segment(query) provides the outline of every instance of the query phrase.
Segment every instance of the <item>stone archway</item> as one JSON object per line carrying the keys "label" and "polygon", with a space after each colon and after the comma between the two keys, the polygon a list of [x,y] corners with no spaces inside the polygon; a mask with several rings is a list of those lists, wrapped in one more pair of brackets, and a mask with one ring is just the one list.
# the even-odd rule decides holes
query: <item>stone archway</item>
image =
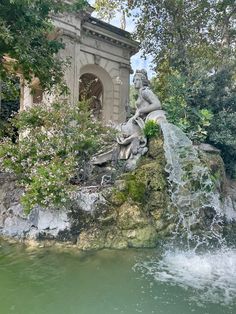
{"label": "stone archway", "polygon": [[[108,73],[101,67],[97,65],[93,64],[88,64],[81,68],[80,75],[80,82],[79,86],[80,92],[80,97],[82,97],[84,91],[86,91],[86,83],[87,81],[87,86],[91,85],[90,91],[88,91],[88,96],[93,96],[97,97],[101,103],[101,108],[102,112],[101,115],[101,119],[106,123],[113,120],[113,107],[112,105],[114,101],[114,88],[113,84],[112,79]],[[91,95],[91,93],[94,94],[95,95]]]}

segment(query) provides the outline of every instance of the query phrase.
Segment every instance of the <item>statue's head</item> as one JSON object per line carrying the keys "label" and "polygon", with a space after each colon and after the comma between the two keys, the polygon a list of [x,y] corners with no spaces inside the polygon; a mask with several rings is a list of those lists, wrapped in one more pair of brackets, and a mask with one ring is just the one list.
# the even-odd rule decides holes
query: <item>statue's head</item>
{"label": "statue's head", "polygon": [[[135,86],[135,88],[140,88],[145,86],[149,86],[149,82],[147,74],[147,71],[144,69],[140,69],[142,70],[136,70],[133,80],[133,82]],[[137,83],[141,82],[142,86],[138,86],[139,84]]]}

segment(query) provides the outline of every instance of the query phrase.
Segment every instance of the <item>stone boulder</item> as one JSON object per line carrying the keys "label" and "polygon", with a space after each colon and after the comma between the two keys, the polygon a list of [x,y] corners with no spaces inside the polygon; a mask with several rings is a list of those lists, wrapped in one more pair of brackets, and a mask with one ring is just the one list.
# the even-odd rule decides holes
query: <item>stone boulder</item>
{"label": "stone boulder", "polygon": [[23,192],[23,190],[17,186],[16,180],[13,176],[1,173],[0,176],[0,197],[0,235],[7,237],[22,239],[36,239],[42,236],[52,238],[56,237],[58,233],[70,227],[70,221],[67,215],[67,209],[45,209],[38,207],[36,207],[27,215],[20,204],[20,198]]}

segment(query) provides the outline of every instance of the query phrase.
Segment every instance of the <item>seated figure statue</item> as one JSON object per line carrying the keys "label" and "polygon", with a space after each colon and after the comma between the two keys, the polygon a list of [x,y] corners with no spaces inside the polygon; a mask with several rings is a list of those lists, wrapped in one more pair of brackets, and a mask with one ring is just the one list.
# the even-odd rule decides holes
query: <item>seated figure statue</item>
{"label": "seated figure statue", "polygon": [[149,87],[149,82],[146,70],[137,70],[134,76],[133,80],[135,89],[138,89],[139,95],[135,105],[136,105],[136,111],[134,115],[127,121],[119,125],[116,129],[120,132],[117,137],[117,145],[115,149],[103,154],[94,157],[93,162],[95,164],[100,164],[108,160],[112,156],[114,156],[114,151],[116,151],[118,155],[118,159],[127,160],[126,165],[126,170],[131,170],[135,169],[138,159],[148,151],[147,144],[147,140],[143,132],[143,130],[146,121],[150,120],[154,120],[158,123],[163,120],[165,120],[165,114],[163,110],[161,110],[161,105],[159,100],[157,96],[153,93]]}
{"label": "seated figure statue", "polygon": [[137,109],[133,118],[136,119],[137,117],[141,117],[146,120],[144,121],[151,120],[158,120],[158,118],[160,118],[164,117],[164,111],[161,110],[161,105],[159,100],[157,96],[153,93],[149,87],[149,81],[148,79],[146,70],[142,69],[143,70],[137,70],[134,76],[134,77],[133,81],[135,89],[139,91],[138,100],[137,98],[136,105],[135,103]]}
{"label": "seated figure statue", "polygon": [[117,142],[120,146],[119,159],[127,159],[127,169],[130,170],[134,169],[138,159],[147,152],[147,140],[143,133],[143,129],[146,121],[153,120],[157,122],[157,123],[166,118],[163,110],[161,110],[161,105],[159,100],[157,96],[153,93],[149,87],[149,82],[146,70],[137,70],[134,76],[133,82],[135,88],[139,93],[138,98],[136,102],[136,111],[133,117],[132,117],[126,122],[117,127],[120,132],[117,138]]}

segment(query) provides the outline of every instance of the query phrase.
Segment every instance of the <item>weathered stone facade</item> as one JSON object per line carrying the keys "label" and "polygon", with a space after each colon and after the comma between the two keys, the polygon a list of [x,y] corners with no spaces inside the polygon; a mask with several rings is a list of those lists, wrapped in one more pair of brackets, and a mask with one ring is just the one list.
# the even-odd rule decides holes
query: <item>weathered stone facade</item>
{"label": "weathered stone facade", "polygon": [[[59,54],[61,58],[69,58],[71,63],[65,74],[65,79],[71,93],[70,96],[72,103],[78,102],[79,98],[81,78],[84,74],[88,74],[92,77],[96,77],[100,82],[102,87],[99,97],[101,102],[102,111],[101,115],[103,121],[107,122],[111,121],[116,123],[123,122],[126,117],[126,106],[129,100],[129,83],[131,70],[130,61],[131,56],[137,51],[138,44],[134,41],[130,39],[130,34],[118,28],[103,22],[91,16],[91,12],[79,12],[81,13],[57,16],[53,18],[54,23],[57,29],[57,36],[62,39],[65,45],[65,49],[61,50]],[[21,108],[25,108],[33,105],[34,101],[33,97],[30,92],[29,88],[25,86],[22,91]]]}

